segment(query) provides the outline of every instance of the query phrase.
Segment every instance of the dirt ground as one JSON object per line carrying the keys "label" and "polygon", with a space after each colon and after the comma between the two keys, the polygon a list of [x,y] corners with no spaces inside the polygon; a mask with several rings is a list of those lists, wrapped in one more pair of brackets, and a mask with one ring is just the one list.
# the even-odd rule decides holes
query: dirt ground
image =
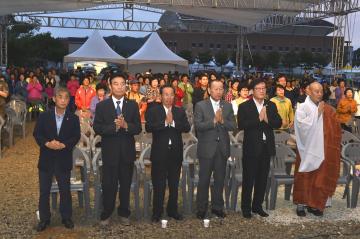
{"label": "dirt ground", "polygon": [[57,211],[53,211],[51,225],[48,229],[41,233],[37,233],[34,229],[37,223],[36,214],[38,198],[38,183],[37,170],[38,148],[32,136],[33,122],[28,125],[26,139],[21,139],[19,135],[15,139],[15,147],[3,149],[3,156],[0,160],[0,238],[31,238],[42,239],[49,238],[53,239],[64,238],[68,239],[77,238],[188,238],[274,238],[360,238],[360,232],[359,213],[358,209],[346,209],[344,202],[340,201],[334,204],[335,209],[329,210],[329,216],[322,218],[316,218],[298,219],[294,214],[294,208],[291,202],[280,203],[284,199],[279,196],[277,210],[270,213],[270,217],[266,220],[256,217],[250,220],[243,219],[239,213],[229,212],[227,217],[223,220],[210,217],[210,228],[204,228],[201,222],[192,215],[185,215],[185,220],[181,222],[169,221],[167,229],[162,229],[160,224],[153,224],[145,220],[137,221],[133,219],[131,226],[125,227],[120,224],[116,215],[113,215],[110,228],[105,229],[101,228],[95,219],[85,219],[83,209],[78,208],[77,196],[73,194],[73,204],[75,228],[71,230],[65,229],[61,224],[60,216]]}

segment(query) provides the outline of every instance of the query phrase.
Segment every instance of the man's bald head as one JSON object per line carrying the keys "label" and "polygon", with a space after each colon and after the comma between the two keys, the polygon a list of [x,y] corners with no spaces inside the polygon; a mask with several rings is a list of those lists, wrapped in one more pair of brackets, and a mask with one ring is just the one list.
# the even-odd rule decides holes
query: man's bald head
{"label": "man's bald head", "polygon": [[313,102],[317,104],[318,103],[322,101],[323,95],[323,88],[321,84],[317,82],[314,82],[310,84],[308,90],[308,94]]}

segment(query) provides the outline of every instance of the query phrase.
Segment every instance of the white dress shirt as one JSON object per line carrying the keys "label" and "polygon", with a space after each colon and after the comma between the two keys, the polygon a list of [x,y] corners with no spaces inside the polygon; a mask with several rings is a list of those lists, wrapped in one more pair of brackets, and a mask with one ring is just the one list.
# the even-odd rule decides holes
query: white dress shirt
{"label": "white dress shirt", "polygon": [[[165,119],[165,127],[175,127],[175,124],[174,119],[171,124],[168,124]],[[169,110],[171,110],[171,108],[169,109],[163,105],[163,106],[165,110],[166,115],[167,115]],[[170,138],[169,141],[169,145],[173,144],[172,143]]]}
{"label": "white dress shirt", "polygon": [[[260,114],[261,111],[264,106],[264,99],[261,103],[257,103],[259,102],[253,98],[254,101],[259,114]],[[263,140],[266,140],[266,136],[263,132]]]}
{"label": "white dress shirt", "polygon": [[123,105],[124,97],[123,97],[119,99],[116,99],[113,95],[112,98],[115,109],[117,108],[117,101],[120,101],[120,104],[119,105],[122,112]]}
{"label": "white dress shirt", "polygon": [[217,111],[220,107],[220,100],[218,101],[213,100],[211,96],[210,99],[215,115]]}

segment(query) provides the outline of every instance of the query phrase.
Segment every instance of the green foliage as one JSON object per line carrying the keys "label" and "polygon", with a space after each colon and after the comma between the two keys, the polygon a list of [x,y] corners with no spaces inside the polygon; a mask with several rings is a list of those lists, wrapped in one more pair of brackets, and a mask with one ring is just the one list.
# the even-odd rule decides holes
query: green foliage
{"label": "green foliage", "polygon": [[200,63],[208,63],[212,58],[211,52],[209,51],[205,51],[207,52],[203,52],[199,53],[199,57],[198,55]]}
{"label": "green foliage", "polygon": [[330,61],[329,57],[324,54],[321,54],[317,53],[313,56],[313,60],[315,64],[316,63],[322,66],[326,66],[329,62]]}
{"label": "green foliage", "polygon": [[299,62],[298,59],[298,55],[295,51],[291,51],[287,53],[282,57],[282,61],[283,65],[284,65],[289,68],[295,67]]}
{"label": "green foliage", "polygon": [[35,22],[30,24],[26,23],[17,23],[12,17],[10,20],[10,26],[8,32],[8,58],[9,64],[25,66],[34,66],[48,61],[61,62],[64,56],[67,52],[65,47],[60,40],[52,38],[51,33],[35,34],[39,28],[39,24]]}
{"label": "green foliage", "polygon": [[264,61],[265,59],[265,66],[273,68],[277,68],[279,64],[281,55],[280,54],[280,53],[276,51],[272,51],[267,54],[266,55]]}
{"label": "green foliage", "polygon": [[225,65],[228,61],[228,57],[227,53],[226,53],[223,51],[219,51],[215,56],[216,62],[220,64],[221,65]]}
{"label": "green foliage", "polygon": [[184,50],[180,52],[179,51],[178,55],[183,58],[187,60],[188,60],[189,63],[193,63],[194,59],[193,60],[192,52],[188,50]]}
{"label": "green foliage", "polygon": [[313,54],[311,52],[307,51],[302,51],[299,53],[299,57],[300,63],[304,63],[308,65],[312,65],[314,62]]}

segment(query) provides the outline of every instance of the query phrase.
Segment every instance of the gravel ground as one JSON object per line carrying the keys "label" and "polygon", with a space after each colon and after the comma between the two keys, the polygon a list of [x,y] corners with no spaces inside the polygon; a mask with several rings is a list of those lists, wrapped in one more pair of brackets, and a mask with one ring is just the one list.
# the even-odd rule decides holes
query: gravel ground
{"label": "gravel ground", "polygon": [[37,165],[38,149],[34,140],[31,135],[34,124],[30,123],[28,129],[26,139],[15,138],[15,146],[9,149],[5,148],[0,163],[0,238],[63,238],[67,239],[76,238],[184,238],[302,238],[360,238],[360,209],[347,209],[345,201],[341,199],[343,188],[339,187],[333,201],[333,206],[325,211],[324,217],[318,218],[311,216],[304,218],[298,218],[295,214],[292,202],[283,200],[282,190],[279,190],[279,196],[276,210],[271,212],[269,218],[265,219],[255,217],[250,220],[245,220],[237,212],[229,212],[227,217],[223,220],[215,218],[210,218],[210,228],[204,228],[201,222],[192,215],[187,215],[183,223],[169,220],[167,229],[162,229],[160,224],[153,224],[146,221],[133,221],[131,226],[125,227],[120,224],[116,215],[112,217],[111,225],[105,229],[100,227],[95,219],[86,220],[83,216],[83,209],[78,208],[77,198],[75,194],[73,200],[75,230],[67,230],[60,224],[60,217],[57,211],[52,211],[52,218],[51,227],[41,233],[37,233],[34,229],[37,223],[35,213],[37,209],[38,191]]}

